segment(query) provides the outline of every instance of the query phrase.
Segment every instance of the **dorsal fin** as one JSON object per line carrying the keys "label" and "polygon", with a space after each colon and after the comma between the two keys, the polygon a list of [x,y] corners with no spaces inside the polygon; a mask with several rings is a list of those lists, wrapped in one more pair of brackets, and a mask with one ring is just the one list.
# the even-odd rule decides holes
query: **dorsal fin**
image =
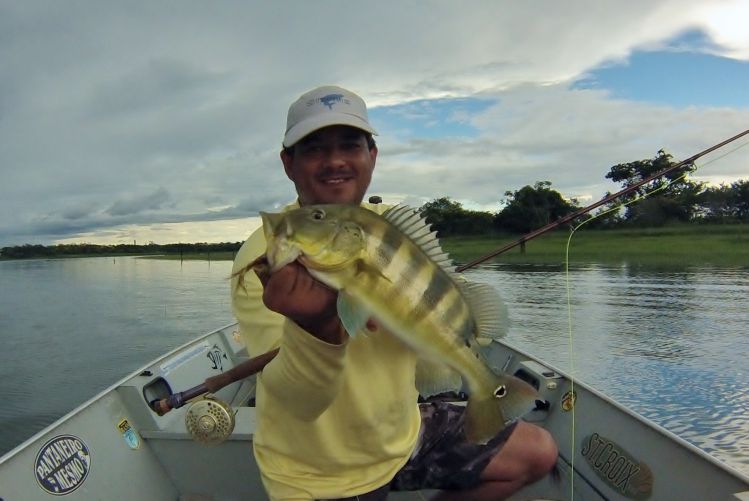
{"label": "dorsal fin", "polygon": [[432,231],[430,226],[416,209],[405,205],[399,204],[386,210],[382,215],[387,220],[407,236],[428,255],[427,256],[445,271],[452,274],[454,270],[453,264],[449,257],[442,249],[438,240],[436,231]]}
{"label": "dorsal fin", "polygon": [[456,282],[469,305],[476,325],[476,340],[480,346],[484,346],[490,343],[492,339],[498,339],[505,336],[509,329],[509,318],[507,308],[496,289],[489,284],[477,282],[471,282],[459,278]]}

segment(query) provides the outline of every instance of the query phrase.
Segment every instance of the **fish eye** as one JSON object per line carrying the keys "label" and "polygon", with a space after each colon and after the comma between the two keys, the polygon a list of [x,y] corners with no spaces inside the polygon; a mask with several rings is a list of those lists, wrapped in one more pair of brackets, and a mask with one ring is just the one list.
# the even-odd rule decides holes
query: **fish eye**
{"label": "fish eye", "polygon": [[312,213],[312,218],[316,220],[321,220],[325,218],[325,212],[321,209],[315,209]]}
{"label": "fish eye", "polygon": [[500,398],[504,397],[507,393],[507,390],[505,385],[500,385],[494,390],[494,394],[495,398]]}

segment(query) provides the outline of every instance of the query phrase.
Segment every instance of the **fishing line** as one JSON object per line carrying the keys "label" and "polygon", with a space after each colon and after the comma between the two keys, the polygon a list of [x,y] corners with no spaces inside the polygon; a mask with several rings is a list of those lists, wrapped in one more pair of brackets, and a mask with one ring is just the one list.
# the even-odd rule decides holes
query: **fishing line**
{"label": "fishing line", "polygon": [[695,171],[718,160],[723,158],[748,145],[749,145],[749,141],[742,143],[732,149],[721,155],[720,155],[713,159],[703,163],[700,167],[696,167]]}
{"label": "fishing line", "polygon": [[575,393],[574,389],[575,375],[574,350],[574,337],[572,325],[572,314],[569,263],[569,254],[572,238],[576,231],[584,225],[596,219],[612,213],[617,212],[626,207],[667,189],[671,185],[686,179],[688,175],[692,174],[701,168],[727,156],[748,145],[749,141],[739,145],[723,154],[700,165],[693,164],[694,170],[686,172],[674,179],[633,199],[600,212],[571,228],[565,248],[565,258],[564,263],[568,326],[569,358],[570,368],[569,375],[571,399],[572,399],[571,414],[572,421],[571,430],[570,479],[570,499],[574,500],[574,469],[576,436]]}
{"label": "fishing line", "polygon": [[571,417],[572,421],[571,430],[570,479],[570,500],[574,500],[574,479],[575,449],[576,439],[575,388],[574,341],[572,325],[572,313],[569,266],[569,253],[572,237],[578,229],[589,222],[611,213],[616,212],[627,206],[644,199],[652,195],[664,190],[671,185],[686,178],[689,173],[685,173],[680,176],[667,183],[629,201],[618,205],[596,214],[575,226],[571,228],[570,232],[565,248],[565,258],[564,263],[568,326],[569,358],[570,368],[569,372],[571,407]]}

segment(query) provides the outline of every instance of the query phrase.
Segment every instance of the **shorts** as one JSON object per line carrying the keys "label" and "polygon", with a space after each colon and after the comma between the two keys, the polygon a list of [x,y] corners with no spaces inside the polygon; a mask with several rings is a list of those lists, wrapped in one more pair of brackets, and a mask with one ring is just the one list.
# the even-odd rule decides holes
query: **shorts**
{"label": "shorts", "polygon": [[454,490],[463,490],[472,488],[480,484],[480,475],[507,440],[514,429],[516,423],[512,423],[485,444],[468,443],[463,430],[465,406],[452,404],[445,402],[432,402],[420,405],[422,428],[420,439],[416,449],[407,463],[396,475],[389,485],[392,491],[411,491],[425,489]]}
{"label": "shorts", "polygon": [[396,475],[390,483],[374,491],[344,500],[375,501],[385,500],[390,491],[415,491],[425,489],[450,490],[467,490],[480,484],[480,476],[494,455],[498,453],[513,431],[516,423],[510,424],[484,445],[467,442],[463,428],[465,406],[437,401],[419,405],[422,423],[419,441],[409,460]]}

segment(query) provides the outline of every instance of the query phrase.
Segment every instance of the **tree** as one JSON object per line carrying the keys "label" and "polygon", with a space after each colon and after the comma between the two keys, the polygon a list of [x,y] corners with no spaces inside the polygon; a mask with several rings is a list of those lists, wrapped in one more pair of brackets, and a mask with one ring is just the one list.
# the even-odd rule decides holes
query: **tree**
{"label": "tree", "polygon": [[443,197],[431,201],[424,204],[419,210],[423,217],[431,224],[432,228],[438,232],[439,236],[444,236],[460,234],[474,234],[485,233],[492,229],[492,214],[483,212],[464,209],[461,203],[452,200],[448,197]]}
{"label": "tree", "polygon": [[[690,180],[684,175],[695,170],[694,164],[689,164],[666,175],[653,180],[612,202],[608,207],[613,207],[630,202],[649,193],[654,192],[641,201],[625,206],[624,218],[627,222],[648,226],[660,225],[672,221],[690,221],[697,211],[699,195],[703,188],[702,184]],[[673,166],[672,156],[663,150],[659,150],[654,158],[615,165],[605,177],[613,181],[622,183],[623,188],[628,188],[658,172]]]}
{"label": "tree", "polygon": [[700,194],[698,203],[702,217],[708,220],[733,221],[737,220],[742,221],[749,220],[749,180],[739,180],[729,185],[721,184],[720,186],[707,188]]}
{"label": "tree", "polygon": [[569,201],[565,200],[560,193],[555,190],[551,189],[551,181],[538,181],[532,186],[528,185],[515,192],[509,191],[505,192],[505,200],[506,205],[495,217],[495,226],[502,230],[522,233],[526,233],[550,223],[570,214],[579,208],[575,200]]}
{"label": "tree", "polygon": [[448,197],[443,197],[426,203],[418,209],[421,214],[431,226],[435,230],[442,235],[447,231],[452,230],[453,222],[463,210],[462,205],[458,202],[453,201]]}
{"label": "tree", "polygon": [[731,187],[733,192],[731,200],[733,208],[734,215],[741,220],[745,221],[749,220],[749,180],[739,180],[731,184]]}

